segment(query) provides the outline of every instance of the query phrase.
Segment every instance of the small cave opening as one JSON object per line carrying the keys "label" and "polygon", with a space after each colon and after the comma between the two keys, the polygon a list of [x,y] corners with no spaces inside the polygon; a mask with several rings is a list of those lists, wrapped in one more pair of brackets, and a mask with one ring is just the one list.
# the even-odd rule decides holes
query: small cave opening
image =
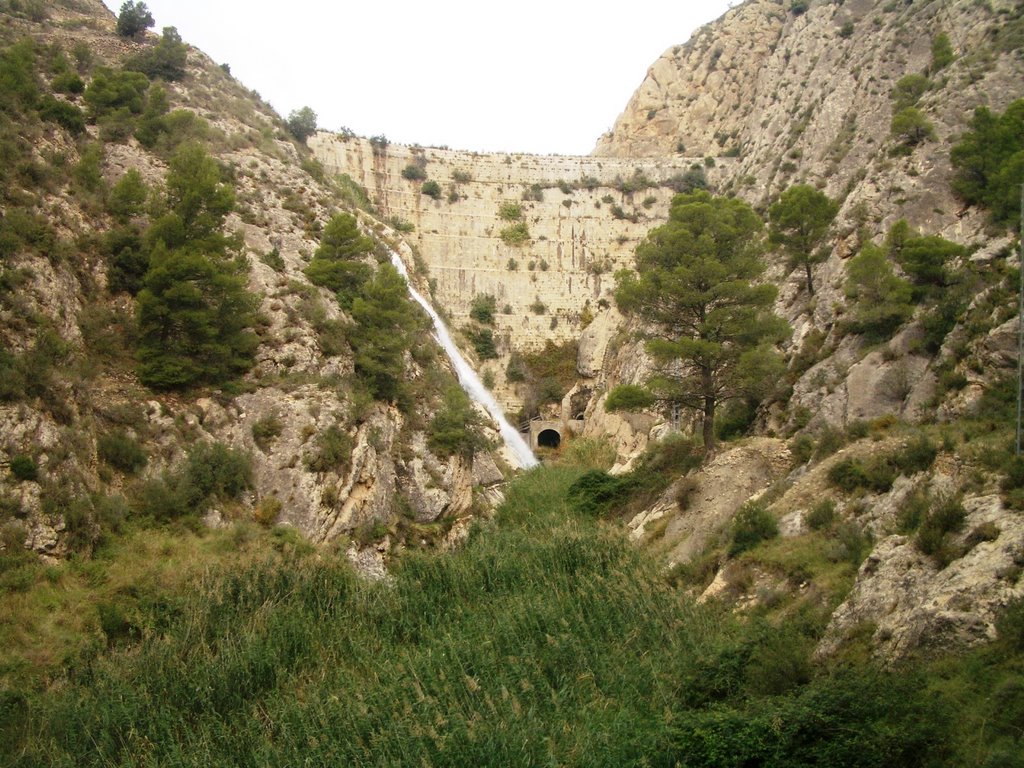
{"label": "small cave opening", "polygon": [[537,435],[537,443],[538,447],[551,448],[557,448],[560,446],[561,438],[560,433],[553,429],[544,429]]}

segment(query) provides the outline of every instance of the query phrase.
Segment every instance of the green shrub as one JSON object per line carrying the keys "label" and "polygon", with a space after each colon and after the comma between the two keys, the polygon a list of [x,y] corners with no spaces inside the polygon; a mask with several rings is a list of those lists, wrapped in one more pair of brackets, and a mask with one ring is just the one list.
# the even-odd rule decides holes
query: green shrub
{"label": "green shrub", "polygon": [[860,488],[867,487],[868,483],[865,471],[861,462],[851,459],[846,459],[833,465],[828,472],[828,480],[834,486],[845,492],[850,493]]}
{"label": "green shrub", "polygon": [[830,558],[836,562],[846,562],[855,570],[859,568],[861,564],[871,551],[873,544],[873,538],[869,530],[862,527],[855,521],[846,521],[837,526],[834,533],[835,541],[835,547],[830,554]]}
{"label": "green shrub", "polygon": [[920,489],[916,489],[905,498],[898,512],[896,520],[897,531],[904,534],[909,534],[918,530],[928,515],[932,502],[928,493]]}
{"label": "green shrub", "polygon": [[[683,173],[674,175],[663,184],[677,193],[687,194],[699,190],[705,190],[709,188],[705,172],[703,167],[698,165],[690,169]],[[714,158],[705,158],[705,163],[710,167],[714,167]],[[710,160],[710,165],[706,162]]]}
{"label": "green shrub", "polygon": [[831,527],[836,519],[836,506],[834,500],[830,499],[823,499],[815,504],[806,517],[806,523],[811,530],[823,530]]}
{"label": "green shrub", "polygon": [[492,359],[497,359],[498,355],[492,330],[488,328],[481,328],[465,327],[464,332],[469,339],[480,361]]}
{"label": "green shrub", "polygon": [[960,497],[955,496],[944,500],[935,506],[926,516],[917,532],[914,542],[920,552],[931,557],[940,567],[944,567],[961,555],[956,551],[950,543],[948,534],[958,531],[962,528],[966,518],[966,514]]}
{"label": "green shrub", "polygon": [[764,541],[774,538],[778,535],[778,525],[776,520],[763,504],[756,502],[748,502],[742,506],[735,516],[731,528],[731,541],[728,551],[729,557],[734,557]]}
{"label": "green shrub", "polygon": [[509,361],[506,367],[506,378],[509,383],[518,383],[526,381],[528,373],[528,368],[526,363],[519,351],[513,350],[510,355]]}
{"label": "green shrub", "polygon": [[167,522],[187,517],[197,516],[203,511],[201,498],[189,484],[183,473],[164,472],[160,477],[148,479],[136,488],[133,504],[138,513],[160,522]]}
{"label": "green shrub", "polygon": [[889,491],[899,472],[892,458],[888,456],[875,456],[865,461],[858,459],[846,459],[833,465],[828,472],[829,483],[847,493],[863,489],[878,493],[883,493]]}
{"label": "green shrub", "polygon": [[185,463],[185,474],[190,484],[203,499],[214,497],[223,500],[234,499],[253,486],[252,459],[249,453],[241,449],[234,449],[220,442],[199,443],[190,450]]}
{"label": "green shrub", "polygon": [[614,514],[627,500],[635,488],[635,484],[631,475],[615,477],[601,470],[590,470],[581,475],[567,490],[567,499],[571,507],[580,514],[592,517],[604,517]]}
{"label": "green shrub", "polygon": [[525,222],[518,222],[502,229],[499,236],[506,245],[515,246],[520,246],[526,243],[530,240],[530,236],[528,228]]}
{"label": "green shrub", "polygon": [[286,267],[284,260],[279,251],[278,248],[274,247],[268,252],[260,256],[260,261],[268,266],[276,272],[280,273],[284,271]]}
{"label": "green shrub", "polygon": [[442,195],[442,189],[439,183],[434,180],[429,180],[422,185],[420,190],[421,194],[428,196],[437,201]]}
{"label": "green shrub", "polygon": [[333,471],[342,476],[349,468],[354,443],[353,439],[339,425],[332,425],[322,432],[318,434],[314,451],[306,455],[305,462],[308,469],[313,472],[326,472]]}
{"label": "green shrub", "polygon": [[492,294],[481,294],[474,296],[471,304],[469,316],[474,320],[485,325],[494,325],[494,316],[497,308],[496,299]]}
{"label": "green shrub", "polygon": [[655,401],[653,396],[646,388],[636,385],[618,385],[609,392],[604,404],[605,410],[609,412],[626,411],[635,411],[647,409],[654,405]]}
{"label": "green shrub", "polygon": [[108,115],[122,108],[133,115],[141,114],[144,108],[146,91],[149,87],[149,80],[143,73],[132,71],[115,71],[108,68],[98,67],[83,95],[90,116],[94,119]]}
{"label": "green shrub", "polygon": [[910,475],[929,469],[934,463],[938,450],[934,443],[925,435],[919,435],[894,453],[891,460],[900,474]]}
{"label": "green shrub", "polygon": [[791,454],[793,467],[799,467],[808,463],[811,459],[814,453],[815,444],[813,438],[807,434],[796,435],[789,443],[788,446]]}
{"label": "green shrub", "polygon": [[39,82],[35,71],[36,55],[36,43],[27,37],[0,50],[0,112],[16,115],[27,112],[35,106],[39,95]]}
{"label": "green shrub", "polygon": [[753,399],[741,398],[729,401],[716,415],[714,422],[714,428],[716,437],[721,440],[726,441],[738,439],[749,433],[757,416],[758,401]]}
{"label": "green shrub", "polygon": [[915,284],[922,287],[916,291],[918,299],[925,296],[931,287],[944,288],[948,283],[950,278],[946,266],[949,261],[963,256],[967,253],[964,247],[936,235],[920,236],[908,233],[894,242],[893,236],[896,229],[895,224],[887,239],[892,255]]}
{"label": "green shrub", "polygon": [[123,66],[126,71],[140,72],[152,79],[162,79],[168,81],[179,81],[185,77],[187,60],[187,47],[183,42],[175,27],[164,27],[160,41],[156,45],[128,58]]}
{"label": "green shrub", "polygon": [[929,73],[935,73],[949,65],[956,59],[949,36],[945,32],[941,32],[933,38],[931,45],[931,60],[929,68]]}
{"label": "green shrub", "polygon": [[97,449],[99,458],[112,467],[128,474],[133,474],[145,467],[148,461],[148,455],[144,448],[133,438],[121,430],[100,435],[97,442]]}
{"label": "green shrub", "polygon": [[933,87],[933,83],[927,76],[917,73],[912,73],[902,77],[898,80],[891,93],[891,97],[894,103],[893,108],[896,113],[906,108],[915,106],[922,96]]}
{"label": "green shrub", "polygon": [[276,413],[270,413],[254,422],[251,428],[251,433],[253,437],[254,441],[261,451],[266,452],[272,443],[283,431],[283,423]]}
{"label": "green shrub", "polygon": [[523,213],[522,206],[517,203],[510,201],[505,201],[500,204],[498,213],[500,218],[507,221],[517,221],[523,219]]}
{"label": "green shrub", "polygon": [[74,135],[81,135],[85,130],[85,117],[81,109],[73,104],[49,96],[45,96],[41,101],[39,109],[40,117],[44,120],[57,123]]}
{"label": "green shrub", "polygon": [[269,496],[261,499],[254,511],[254,520],[262,526],[267,527],[272,526],[279,516],[283,506],[282,502],[277,497]]}
{"label": "green shrub", "polygon": [[1003,646],[1012,650],[1017,653],[1024,652],[1024,599],[1016,598],[1004,606],[996,621],[996,628],[999,641]]}
{"label": "green shrub", "polygon": [[108,210],[115,218],[124,223],[135,217],[141,216],[145,211],[145,206],[149,193],[149,189],[137,169],[132,168],[125,173],[111,189],[107,199]]}
{"label": "green shrub", "polygon": [[405,179],[412,181],[425,181],[427,178],[426,170],[421,166],[417,164],[409,164],[401,171],[401,176]]}
{"label": "green shrub", "polygon": [[37,463],[33,457],[25,454],[14,454],[10,460],[10,471],[13,477],[19,481],[36,481],[39,475]]}
{"label": "green shrub", "polygon": [[432,419],[427,430],[428,446],[434,454],[443,458],[455,455],[470,458],[476,451],[487,447],[487,442],[480,430],[483,423],[464,390],[456,384],[445,388],[443,404]]}
{"label": "green shrub", "polygon": [[54,91],[60,93],[75,95],[82,94],[85,89],[85,83],[76,71],[68,69],[54,76],[51,84]]}

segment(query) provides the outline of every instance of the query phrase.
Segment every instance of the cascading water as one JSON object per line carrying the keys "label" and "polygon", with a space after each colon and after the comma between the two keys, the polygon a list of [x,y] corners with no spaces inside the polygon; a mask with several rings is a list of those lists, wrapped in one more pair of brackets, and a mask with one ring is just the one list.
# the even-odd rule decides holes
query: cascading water
{"label": "cascading water", "polygon": [[453,341],[444,322],[426,299],[418,292],[409,279],[408,272],[404,263],[397,253],[391,249],[390,254],[392,263],[406,281],[411,296],[429,315],[433,323],[435,336],[454,366],[460,383],[463,388],[472,399],[481,404],[499,426],[500,432],[506,446],[522,468],[527,469],[538,465],[538,460],[523,437],[508,421],[499,405],[461,353]]}

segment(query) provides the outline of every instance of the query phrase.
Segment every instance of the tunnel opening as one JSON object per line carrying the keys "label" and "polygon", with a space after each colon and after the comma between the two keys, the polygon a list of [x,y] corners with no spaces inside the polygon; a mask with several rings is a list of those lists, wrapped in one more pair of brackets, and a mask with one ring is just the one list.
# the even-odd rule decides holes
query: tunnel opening
{"label": "tunnel opening", "polygon": [[553,429],[543,429],[537,436],[537,443],[538,447],[551,448],[557,448],[560,446],[561,438],[560,433]]}

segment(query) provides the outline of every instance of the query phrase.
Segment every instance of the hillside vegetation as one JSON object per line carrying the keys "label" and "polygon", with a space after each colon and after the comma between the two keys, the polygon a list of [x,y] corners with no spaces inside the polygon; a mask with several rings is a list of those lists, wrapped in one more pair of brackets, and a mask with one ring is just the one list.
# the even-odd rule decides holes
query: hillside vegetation
{"label": "hillside vegetation", "polygon": [[[1024,766],[1024,460],[1013,455],[1019,234],[1012,214],[1024,147],[1020,2],[747,1],[658,63],[600,150],[613,156],[659,151],[647,161],[476,156],[344,136],[326,142],[307,107],[285,120],[170,28],[150,34],[143,3],[119,24],[96,0],[0,0],[0,762],[18,766],[181,765],[980,766]],[[451,316],[487,382],[511,394],[523,420],[542,415],[564,430],[542,467],[509,479],[491,429],[454,379],[390,258],[394,251]],[[369,192],[317,162],[305,138],[365,175]],[[457,221],[468,249],[448,248]],[[401,205],[423,212],[413,226]]]}
{"label": "hillside vegetation", "polygon": [[435,415],[444,410],[469,408],[466,398],[449,394],[455,381],[399,275],[387,261],[389,241],[383,225],[355,218],[351,185],[329,177],[272,109],[168,27],[159,36],[144,32],[145,12],[125,32],[98,0],[68,0],[44,9],[41,3],[3,2],[0,30],[0,446],[0,521],[3,561],[16,569],[21,546],[50,559],[89,554],[128,522],[255,520],[264,525],[287,522],[317,541],[352,535],[361,546],[391,536],[433,542],[475,506],[468,468],[481,461],[489,483],[499,479],[483,424],[466,421],[444,439],[460,448],[435,457],[428,446]]}
{"label": "hillside vegetation", "polygon": [[14,765],[243,764],[449,765],[938,766],[1019,765],[1024,667],[1021,605],[1005,615],[997,643],[968,655],[882,669],[856,655],[818,664],[809,654],[823,626],[811,616],[782,617],[765,610],[740,620],[717,604],[697,605],[671,588],[648,557],[629,545],[617,530],[566,505],[567,491],[584,469],[564,464],[540,469],[515,481],[494,522],[479,526],[458,553],[405,556],[385,583],[361,581],[339,555],[298,547],[251,558],[242,567],[213,569],[185,590],[152,591],[129,623],[107,622],[108,649],[68,662],[64,684],[44,694],[5,692],[5,757]]}

